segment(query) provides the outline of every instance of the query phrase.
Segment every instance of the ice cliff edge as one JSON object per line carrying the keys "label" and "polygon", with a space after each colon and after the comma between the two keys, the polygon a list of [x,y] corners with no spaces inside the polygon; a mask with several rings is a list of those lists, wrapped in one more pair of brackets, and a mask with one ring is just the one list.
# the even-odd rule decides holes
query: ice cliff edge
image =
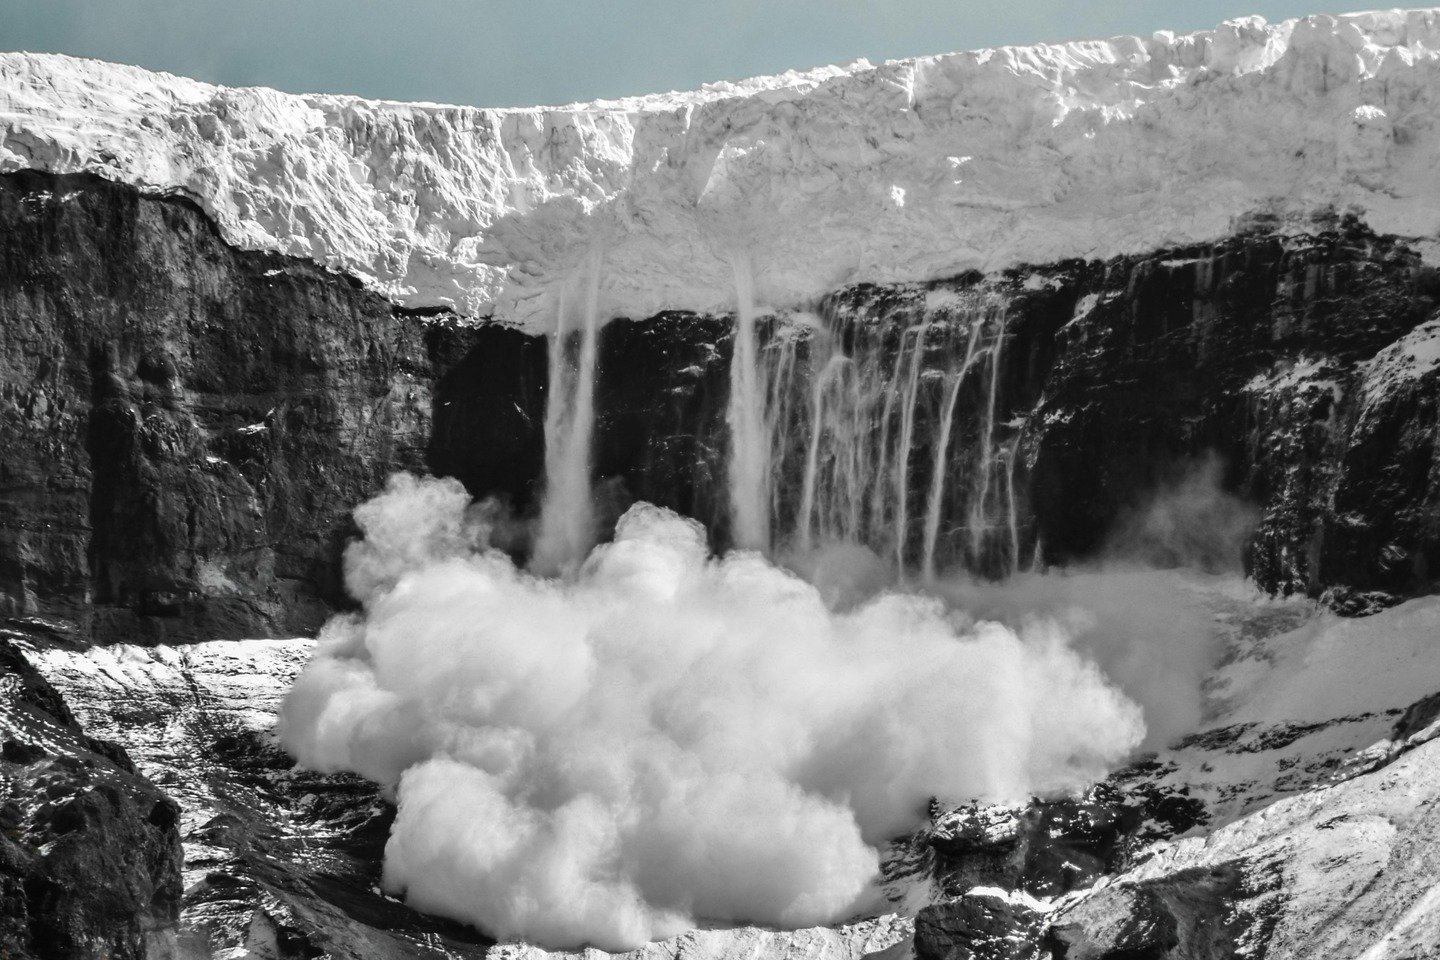
{"label": "ice cliff edge", "polygon": [[907,281],[1077,257],[1104,257],[1221,238],[1253,214],[1304,217],[1322,210],[1359,211],[1375,230],[1433,242],[1440,229],[1440,8],[1310,17],[1271,25],[1256,17],[1230,21],[1210,31],[986,50],[708,85],[699,91],[550,108],[487,109],[225,88],[132,67],[54,55],[0,54],[0,171],[85,172],[198,201],[232,244],[306,257],[355,276],[408,307],[442,306],[542,329],[551,324],[564,289],[598,247],[603,261],[602,308],[609,315],[647,316],[666,308],[727,309],[734,301],[732,270],[737,257],[753,261],[760,299],[773,306],[793,306],[846,283]]}

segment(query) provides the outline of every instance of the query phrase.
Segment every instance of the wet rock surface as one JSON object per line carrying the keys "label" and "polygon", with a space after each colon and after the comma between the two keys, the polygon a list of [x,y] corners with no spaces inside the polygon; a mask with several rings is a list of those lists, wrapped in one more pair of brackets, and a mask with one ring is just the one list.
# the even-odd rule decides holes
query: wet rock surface
{"label": "wet rock surface", "polygon": [[[1357,616],[1435,589],[1440,505],[1440,448],[1436,441],[1440,279],[1404,241],[1372,234],[1358,219],[1319,215],[1302,223],[1256,222],[1225,242],[1098,262],[1073,262],[909,286],[845,288],[806,312],[762,321],[762,358],[771,405],[772,526],[780,542],[795,541],[805,523],[863,541],[888,556],[903,525],[908,563],[917,563],[928,511],[935,513],[937,566],[961,564],[984,574],[1095,559],[1118,551],[1149,564],[1245,569],[1265,590],[1322,597],[1336,610]],[[722,546],[728,538],[725,481],[730,321],[679,313],[609,324],[602,333],[595,473],[620,499],[646,498],[705,520]],[[1157,497],[1193,514],[1166,517],[1166,536],[1145,535]],[[950,476],[938,506],[930,507],[937,462]],[[1186,489],[1196,473],[1205,473],[1214,491]],[[903,487],[910,514],[893,515]],[[979,349],[966,330],[984,323]]]}
{"label": "wet rock surface", "polygon": [[[913,435],[905,454],[910,562],[933,521],[937,565],[963,563],[983,573],[1095,558],[1161,492],[1209,461],[1223,490],[1255,505],[1256,514],[1233,517],[1238,533],[1141,553],[1148,562],[1244,565],[1265,589],[1324,597],[1339,611],[1362,615],[1435,587],[1440,525],[1440,451],[1435,438],[1440,389],[1435,276],[1403,242],[1371,234],[1357,221],[1331,217],[1301,224],[1261,224],[1220,244],[907,286],[848,288],[827,298],[797,334],[793,317],[765,321],[776,420],[773,525],[780,543],[796,535],[812,427],[820,359],[856,355],[891,379],[914,368]],[[308,632],[344,601],[336,563],[353,508],[399,468],[459,476],[475,496],[498,496],[522,516],[534,510],[543,472],[546,342],[511,329],[401,313],[381,298],[301,260],[228,248],[195,206],[104,181],[25,172],[0,177],[0,438],[9,454],[0,466],[0,603],[9,614],[70,617],[92,641],[171,641]],[[707,521],[718,544],[727,542],[726,468],[731,320],[676,313],[607,324],[601,336],[594,466],[603,522],[641,498]],[[971,349],[956,302],[984,295],[995,331],[992,378],[964,382],[947,407],[947,372]],[[886,513],[898,493],[889,480],[855,503],[822,482],[813,511],[838,510],[884,554],[898,522]],[[815,448],[821,459],[898,442],[900,407],[888,401],[845,451]],[[927,507],[941,433],[953,481],[934,510]]]}

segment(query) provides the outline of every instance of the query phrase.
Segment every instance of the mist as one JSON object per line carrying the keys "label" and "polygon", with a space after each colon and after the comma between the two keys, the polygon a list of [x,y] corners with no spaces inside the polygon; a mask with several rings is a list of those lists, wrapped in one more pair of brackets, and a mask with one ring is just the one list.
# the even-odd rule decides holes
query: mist
{"label": "mist", "polygon": [[882,844],[922,822],[929,799],[1010,801],[1087,784],[1129,754],[1146,736],[1142,712],[1072,641],[1070,618],[1019,613],[1004,623],[972,616],[939,597],[862,582],[867,598],[836,603],[855,583],[814,585],[750,551],[711,557],[701,525],[658,507],[637,503],[571,578],[546,580],[526,572],[489,544],[499,518],[470,500],[458,482],[401,475],[355,514],[363,536],[346,552],[345,579],[362,611],[332,620],[282,709],[282,742],[307,767],[358,772],[393,789],[399,810],[386,851],[384,886],[419,909],[469,922],[501,938],[521,937],[545,946],[628,949],[711,920],[798,927],[847,919],[872,901]]}
{"label": "mist", "polygon": [[[980,579],[962,570],[949,570],[912,587],[943,600],[953,616],[1017,624],[1040,619],[1058,625],[1076,651],[1098,665],[1106,677],[1143,708],[1146,728],[1142,749],[1158,749],[1200,725],[1204,712],[1203,682],[1223,651],[1215,620],[1214,593],[1251,596],[1255,588],[1243,585],[1242,552],[1259,519],[1257,508],[1223,489],[1224,461],[1215,454],[1176,464],[1169,479],[1121,515],[1094,559],[1055,570],[1022,572],[998,581]],[[806,551],[784,553],[782,563],[814,585],[831,609],[848,610],[902,584],[892,564],[861,544],[831,542]]]}

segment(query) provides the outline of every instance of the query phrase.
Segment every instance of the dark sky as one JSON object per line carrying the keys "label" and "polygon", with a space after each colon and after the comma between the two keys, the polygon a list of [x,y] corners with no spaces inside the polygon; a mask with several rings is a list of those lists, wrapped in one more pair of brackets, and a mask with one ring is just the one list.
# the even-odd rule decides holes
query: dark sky
{"label": "dark sky", "polygon": [[1319,11],[1310,3],[1275,0],[1127,0],[1019,0],[985,3],[956,0],[717,0],[402,0],[0,0],[0,49],[60,52],[136,64],[230,85],[267,85],[294,92],[331,92],[492,106],[550,104],[694,87],[705,82],[867,58],[871,61],[1005,44],[1207,28],[1229,17],[1258,13],[1273,21]]}

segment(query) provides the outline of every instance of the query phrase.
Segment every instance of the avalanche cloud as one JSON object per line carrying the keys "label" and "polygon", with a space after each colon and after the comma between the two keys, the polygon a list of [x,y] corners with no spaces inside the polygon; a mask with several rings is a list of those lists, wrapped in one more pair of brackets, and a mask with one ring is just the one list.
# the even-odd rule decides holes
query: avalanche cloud
{"label": "avalanche cloud", "polygon": [[1145,734],[1140,710],[1072,648],[1056,624],[1033,620],[1016,629],[972,619],[924,596],[890,591],[842,614],[828,610],[817,589],[752,552],[709,557],[700,525],[649,504],[635,505],[571,580],[538,579],[485,545],[494,519],[454,481],[400,476],[356,514],[364,536],[346,554],[347,584],[364,609],[333,620],[283,706],[282,738],[301,763],[326,770],[353,770],[395,788],[399,812],[386,853],[385,884],[418,908],[471,922],[496,935],[558,947],[631,948],[711,919],[797,927],[842,919],[865,907],[878,867],[877,845],[916,824],[932,797],[1005,799],[1085,783],[1136,746]]}

